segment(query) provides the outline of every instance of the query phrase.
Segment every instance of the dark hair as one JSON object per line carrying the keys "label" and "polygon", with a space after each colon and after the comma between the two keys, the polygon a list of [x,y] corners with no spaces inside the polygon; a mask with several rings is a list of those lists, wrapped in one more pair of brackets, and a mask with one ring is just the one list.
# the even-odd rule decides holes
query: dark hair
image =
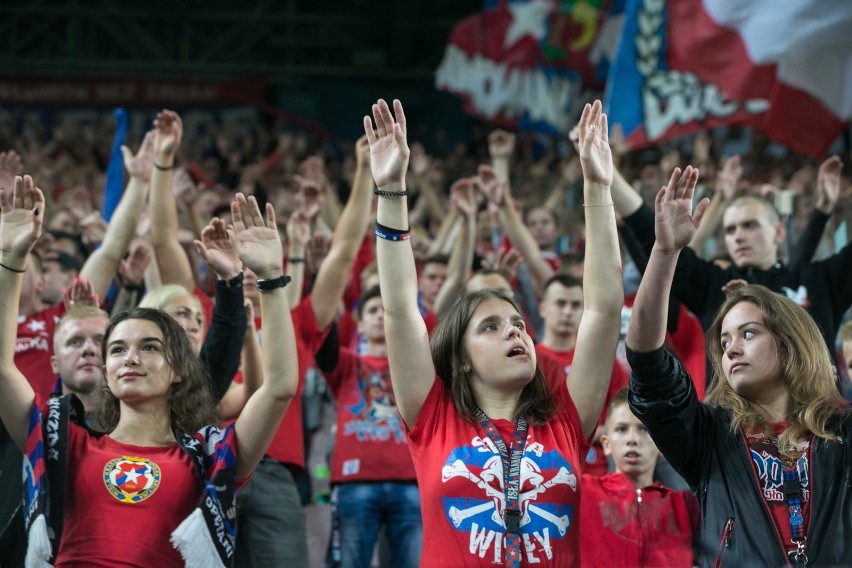
{"label": "dark hair", "polygon": [[568,274],[561,273],[557,273],[546,281],[542,289],[542,296],[544,296],[551,285],[557,283],[566,288],[578,287],[582,288],[583,284],[582,280]]}
{"label": "dark hair", "polygon": [[[107,349],[111,335],[118,324],[128,320],[146,320],[152,322],[159,328],[163,335],[166,362],[177,376],[181,377],[181,381],[172,385],[170,402],[171,426],[192,434],[204,426],[214,422],[214,403],[208,375],[201,361],[192,348],[186,333],[172,317],[161,310],[137,307],[117,314],[112,317],[105,332],[102,345],[102,357],[105,364],[108,353]],[[105,432],[111,432],[117,425],[120,414],[119,402],[106,385],[97,392],[94,414],[95,426]]]}
{"label": "dark hair", "polygon": [[422,268],[424,268],[430,264],[439,264],[445,266],[449,264],[449,255],[439,253],[428,256],[422,263]]}
{"label": "dark hair", "polygon": [[[467,356],[464,336],[475,311],[483,301],[494,299],[506,302],[519,312],[517,305],[511,297],[499,291],[484,289],[465,293],[441,319],[433,334],[431,342],[431,352],[436,373],[450,392],[457,412],[468,422],[474,423],[478,404],[469,378],[463,370]],[[532,424],[542,424],[548,421],[557,411],[544,375],[537,366],[532,379],[522,390],[518,413]]]}
{"label": "dark hair", "polygon": [[356,315],[359,320],[363,317],[363,310],[366,304],[372,299],[376,297],[381,297],[380,286],[372,286],[362,293],[358,303]]}
{"label": "dark hair", "polygon": [[526,211],[524,215],[524,223],[527,224],[529,215],[534,211],[539,210],[543,210],[549,214],[555,226],[559,227],[560,223],[559,216],[557,212],[553,209],[549,207],[541,206],[536,206],[538,207],[533,207]]}
{"label": "dark hair", "polygon": [[780,437],[783,447],[808,438],[812,435],[828,440],[837,439],[830,431],[835,419],[843,415],[840,409],[849,407],[836,388],[834,368],[817,324],[803,308],[783,295],[776,293],[761,285],[746,285],[732,292],[720,309],[706,336],[707,353],[712,364],[715,383],[706,396],[706,402],[731,409],[733,415],[732,431],[742,428],[746,431],[771,431],[765,419],[752,401],[741,396],[734,391],[724,374],[722,364],[721,328],[724,318],[735,305],[744,302],[751,303],[762,311],[763,325],[773,336],[777,346],[781,379],[789,394],[789,426]]}

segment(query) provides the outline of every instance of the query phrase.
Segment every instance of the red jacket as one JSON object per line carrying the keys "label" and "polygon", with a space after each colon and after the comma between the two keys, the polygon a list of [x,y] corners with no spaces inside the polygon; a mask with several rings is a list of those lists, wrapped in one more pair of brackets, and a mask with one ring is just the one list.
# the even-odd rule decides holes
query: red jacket
{"label": "red jacket", "polygon": [[621,568],[642,567],[691,568],[693,553],[693,536],[697,531],[699,519],[699,507],[695,498],[689,491],[675,491],[657,483],[638,490],[629,478],[618,472],[600,477],[582,475],[580,528],[581,532],[581,559],[583,567],[592,568],[617,566]]}

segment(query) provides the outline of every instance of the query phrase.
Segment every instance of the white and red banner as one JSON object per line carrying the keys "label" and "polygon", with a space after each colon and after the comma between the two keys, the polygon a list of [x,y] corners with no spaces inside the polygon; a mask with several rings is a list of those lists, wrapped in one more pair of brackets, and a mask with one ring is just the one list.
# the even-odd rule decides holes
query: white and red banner
{"label": "white and red banner", "polygon": [[765,0],[628,0],[622,36],[607,87],[607,110],[611,124],[621,123],[631,147],[639,147],[672,137],[723,124],[745,124],[764,132],[772,139],[802,153],[820,157],[852,118],[852,3],[848,0],[796,0],[788,3]]}
{"label": "white and red banner", "polygon": [[503,125],[565,133],[569,132],[576,122],[579,105],[585,102],[584,89],[602,89],[620,29],[620,19],[608,17],[612,0],[557,1],[553,0],[492,0],[485,3],[483,10],[458,22],[451,34],[443,60],[436,72],[436,87],[461,96],[468,113]]}

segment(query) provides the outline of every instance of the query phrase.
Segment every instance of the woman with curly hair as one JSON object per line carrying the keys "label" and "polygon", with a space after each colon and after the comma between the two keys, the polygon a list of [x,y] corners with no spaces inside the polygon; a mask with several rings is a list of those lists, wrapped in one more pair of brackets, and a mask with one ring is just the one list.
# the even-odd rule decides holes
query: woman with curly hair
{"label": "woman with curly hair", "polygon": [[707,333],[706,342],[716,381],[702,404],[682,364],[664,348],[668,299],[680,251],[688,245],[708,204],[705,198],[693,212],[692,201],[699,172],[689,167],[682,173],[678,168],[656,197],[656,240],[635,302],[627,336],[628,356],[633,372],[630,387],[630,409],[645,424],[661,452],[695,490],[701,509],[700,538],[697,558],[699,566],[779,566],[790,565],[847,566],[852,564],[852,540],[848,537],[852,519],[852,426],[848,406],[836,389],[836,375],[817,325],[804,309],[786,297],[759,285],[746,285],[731,291]]}
{"label": "woman with curly hair", "polygon": [[86,426],[80,402],[72,395],[44,401],[35,395],[26,377],[13,364],[17,302],[28,254],[40,236],[45,204],[43,194],[27,176],[16,178],[14,190],[0,193],[0,287],[6,292],[0,306],[0,417],[17,446],[25,452],[25,514],[28,533],[27,566],[40,566],[53,559],[55,566],[182,566],[230,565],[235,539],[235,492],[238,481],[247,479],[266,450],[284,412],[296,392],[298,382],[294,332],[284,289],[287,282],[281,270],[282,247],[270,205],[265,221],[254,199],[238,195],[231,204],[233,224],[229,239],[243,262],[261,277],[261,309],[269,323],[264,330],[272,349],[263,350],[263,386],[252,395],[238,421],[223,430],[211,425],[214,404],[202,364],[186,333],[168,313],[141,307],[113,317],[105,334],[102,351],[107,386],[93,411],[97,431]]}

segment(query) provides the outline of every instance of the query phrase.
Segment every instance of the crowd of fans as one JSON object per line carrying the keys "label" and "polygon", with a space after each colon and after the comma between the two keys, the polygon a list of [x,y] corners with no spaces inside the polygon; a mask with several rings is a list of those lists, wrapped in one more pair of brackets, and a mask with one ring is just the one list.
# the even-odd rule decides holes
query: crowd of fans
{"label": "crowd of fans", "polygon": [[[731,399],[719,394],[729,382],[708,346],[718,343],[717,313],[736,313],[737,301],[757,303],[749,290],[759,283],[809,311],[834,366],[833,393],[850,397],[852,258],[846,231],[852,219],[852,182],[843,170],[850,155],[817,161],[791,154],[752,133],[721,129],[653,148],[629,151],[617,124],[609,130],[599,105],[589,106],[570,138],[478,128],[458,144],[380,101],[359,141],[328,140],[251,112],[160,111],[151,123],[135,112],[121,156],[111,155],[114,124],[110,113],[5,112],[0,118],[0,187],[4,188],[0,276],[19,301],[3,301],[2,381],[24,376],[29,387],[0,386],[5,429],[0,454],[4,487],[22,459],[31,469],[45,457],[31,444],[38,423],[57,409],[72,446],[90,444],[121,461],[113,472],[65,455],[61,466],[106,478],[109,499],[153,503],[160,477],[126,482],[129,448],[178,445],[201,464],[200,488],[183,501],[157,532],[164,566],[200,558],[240,566],[394,566],[498,564],[514,549],[521,565],[605,565],[688,566],[713,562],[704,514],[727,530],[728,519],[687,490],[708,489],[703,474],[669,453],[684,439],[664,438],[662,458],[649,435],[673,426],[653,410],[653,374],[675,373],[646,359],[655,348],[630,324],[632,313],[662,338],[690,377],[683,395],[731,408]],[[481,391],[456,385],[483,375],[481,360],[450,357],[452,343],[470,342],[464,331],[481,306],[497,306],[494,318],[521,329],[515,349],[537,353],[537,378],[569,416],[543,406],[524,406],[531,428],[557,428],[570,442],[553,450],[566,458],[561,470],[521,474],[522,491],[565,485],[564,495],[532,498],[513,511],[508,497],[491,511],[486,495],[504,491],[498,437],[509,447],[521,426]],[[32,476],[2,495],[0,566],[23,565],[24,553],[67,564],[92,556],[108,566],[117,553],[132,565],[150,563],[143,533],[124,551],[81,526],[112,510],[105,506],[77,519],[83,501],[66,501],[63,526],[40,501],[67,490]],[[135,354],[137,338],[112,315],[157,324],[162,345],[173,330],[143,309],[168,313],[189,337],[165,357],[174,369],[178,352],[200,358],[209,387],[209,421],[183,407],[144,408],[166,422],[141,422],[133,395],[115,394],[112,419],[102,409],[103,391],[119,389],[111,367],[113,338]],[[779,522],[784,552],[851,561],[847,547],[819,556],[826,539],[809,549],[784,520],[785,487],[771,494],[766,472],[757,473],[770,513],[761,523]],[[669,280],[660,267],[661,217],[678,212],[696,221],[687,241],[671,240],[677,264]],[[747,434],[798,420],[770,412],[751,422],[733,421]],[[488,463],[461,451],[468,428],[497,459]],[[115,159],[124,166],[126,185],[111,187],[104,172]],[[439,492],[455,477],[483,490],[476,494]],[[646,269],[671,297],[640,291]],[[747,563],[762,557],[735,539],[731,554]],[[52,530],[41,544],[33,540],[41,513]],[[831,421],[806,430],[814,439],[831,437]],[[649,297],[666,308],[663,320],[648,315]],[[827,524],[816,500],[807,513]],[[412,262],[395,246],[410,240]],[[162,505],[150,506],[145,521],[154,522]],[[553,442],[538,429],[533,446]],[[189,545],[195,538],[210,542],[210,551]],[[630,365],[644,383],[629,385]],[[71,406],[49,403],[76,394]],[[609,236],[606,213],[619,228]],[[435,345],[448,349],[443,367]],[[216,504],[197,508],[200,494]],[[578,539],[574,523],[593,537]],[[329,481],[331,506],[322,504]],[[432,360],[425,335],[434,336]],[[186,396],[173,389],[163,400]],[[289,386],[298,373],[298,393]]]}

